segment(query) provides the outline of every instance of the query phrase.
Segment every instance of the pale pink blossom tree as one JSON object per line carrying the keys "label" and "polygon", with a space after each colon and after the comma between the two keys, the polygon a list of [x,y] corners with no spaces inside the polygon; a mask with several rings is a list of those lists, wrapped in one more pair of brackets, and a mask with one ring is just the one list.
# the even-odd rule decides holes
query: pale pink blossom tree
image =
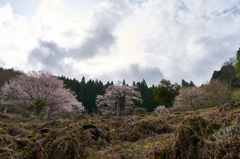
{"label": "pale pink blossom tree", "polygon": [[125,116],[126,114],[126,108],[129,107],[134,104],[133,100],[139,101],[142,102],[141,95],[141,93],[135,89],[139,88],[136,86],[131,86],[123,85],[122,82],[119,81],[116,85],[110,85],[106,90],[105,94],[103,95],[99,95],[97,96],[96,103],[97,107],[99,107],[105,105],[105,104],[111,107],[111,111],[110,111],[112,114],[112,110],[115,105],[117,110],[117,115],[119,115],[119,111],[121,116],[124,110]]}
{"label": "pale pink blossom tree", "polygon": [[154,112],[158,114],[165,113],[169,113],[169,110],[163,105],[161,105],[157,107],[154,109]]}
{"label": "pale pink blossom tree", "polygon": [[71,111],[72,109],[71,103],[72,104],[76,102],[76,98],[73,94],[69,89],[65,89],[64,86],[63,81],[55,77],[50,73],[46,71],[31,71],[26,74],[23,74],[12,80],[8,83],[6,83],[4,87],[2,89],[2,95],[4,100],[13,104],[26,107],[27,105],[31,105],[32,104],[38,99],[43,99],[47,104],[46,109],[48,113],[48,115],[52,115],[53,113],[65,111]]}
{"label": "pale pink blossom tree", "polygon": [[202,94],[204,93],[204,89],[200,87],[182,87],[179,92],[181,93],[175,98],[174,105],[175,107],[179,107],[183,108],[190,107],[195,111],[196,111],[196,109],[202,105]]}

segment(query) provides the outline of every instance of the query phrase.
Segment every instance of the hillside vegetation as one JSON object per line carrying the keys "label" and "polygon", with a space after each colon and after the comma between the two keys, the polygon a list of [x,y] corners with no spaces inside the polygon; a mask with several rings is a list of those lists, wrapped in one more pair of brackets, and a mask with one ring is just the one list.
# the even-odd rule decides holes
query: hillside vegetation
{"label": "hillside vegetation", "polygon": [[111,115],[99,116],[95,115],[91,116],[81,114],[71,119],[71,114],[61,114],[56,120],[56,117],[49,121],[43,117],[41,120],[35,120],[35,116],[28,117],[24,117],[14,114],[0,114],[0,158],[22,158],[26,159],[35,158],[39,159],[44,158],[48,159],[53,158],[57,159],[60,158],[66,159],[75,158],[103,159],[108,158],[127,158],[158,158],[162,159],[167,158],[240,158],[240,123],[239,119],[240,115],[240,108],[235,108],[232,110],[220,110],[213,108],[202,109],[197,112],[189,111],[173,112],[175,113],[156,114],[152,113],[148,114],[131,115],[123,117],[109,116]]}

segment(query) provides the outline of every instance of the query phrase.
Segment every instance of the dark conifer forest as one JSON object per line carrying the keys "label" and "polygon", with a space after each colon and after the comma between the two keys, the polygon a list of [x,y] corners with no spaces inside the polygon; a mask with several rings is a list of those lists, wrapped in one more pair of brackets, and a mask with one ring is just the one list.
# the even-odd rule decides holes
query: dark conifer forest
{"label": "dark conifer forest", "polygon": [[[62,76],[58,78],[64,81],[65,87],[71,89],[77,96],[77,101],[82,102],[85,108],[87,113],[93,113],[97,112],[97,108],[95,103],[97,94],[98,95],[102,95],[105,93],[105,89],[110,85],[114,85],[113,81],[109,82],[109,81],[105,84],[104,84],[99,80],[90,80],[86,82],[84,77],[83,76],[81,81],[79,81],[74,78],[75,79],[70,79],[67,77]],[[141,94],[143,102],[144,103],[135,102],[134,108],[141,107],[139,108],[144,108],[149,112],[153,111],[158,105],[164,104],[165,101],[161,102],[156,101],[154,100],[155,96],[153,94],[154,85],[153,85],[149,87],[148,86],[145,80],[144,79],[140,82],[133,82],[133,85],[137,85],[138,86],[138,90]],[[125,83],[125,80],[123,80],[123,83]]]}

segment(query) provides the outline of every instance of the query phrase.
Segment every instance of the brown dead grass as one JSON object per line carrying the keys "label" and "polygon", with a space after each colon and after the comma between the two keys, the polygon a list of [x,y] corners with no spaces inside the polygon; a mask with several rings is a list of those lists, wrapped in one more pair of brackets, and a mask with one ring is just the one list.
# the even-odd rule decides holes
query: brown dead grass
{"label": "brown dead grass", "polygon": [[[64,120],[36,121],[19,120],[11,115],[12,118],[0,123],[0,128],[4,134],[0,135],[0,159],[4,154],[10,158],[40,158],[44,159],[51,158],[90,158],[101,159],[110,158],[114,159],[129,158],[131,159],[148,158],[158,159],[171,158],[175,159],[180,158],[236,158],[240,149],[240,142],[236,139],[229,139],[221,142],[217,139],[211,140],[213,133],[219,129],[232,124],[236,117],[240,117],[240,113],[231,111],[220,113],[218,110],[207,109],[199,111],[201,114],[195,114],[191,111],[187,112],[183,112],[177,115],[171,114],[154,115],[148,114],[141,116],[136,115],[124,117],[104,116],[92,118],[80,115],[76,117],[70,123],[68,119]],[[83,125],[93,125],[102,130],[104,135],[103,139],[97,141],[93,140],[93,134],[83,129]],[[28,134],[34,134],[35,140],[27,139],[28,145],[20,150],[14,149],[17,143],[16,138],[26,138]],[[40,134],[41,129],[50,129],[49,133]],[[40,136],[44,137],[42,142],[35,141]],[[132,122],[127,122],[129,119],[133,119]],[[235,122],[240,123],[240,119]]]}

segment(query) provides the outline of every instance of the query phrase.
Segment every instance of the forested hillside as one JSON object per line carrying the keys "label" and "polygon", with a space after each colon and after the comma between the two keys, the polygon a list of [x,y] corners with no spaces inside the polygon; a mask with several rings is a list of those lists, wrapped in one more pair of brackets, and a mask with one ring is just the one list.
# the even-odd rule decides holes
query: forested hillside
{"label": "forested hillside", "polygon": [[[105,89],[110,85],[114,85],[113,81],[105,83],[104,85],[100,80],[90,80],[86,82],[84,76],[80,82],[74,78],[75,79],[70,79],[66,77],[62,76],[58,78],[64,81],[65,87],[70,89],[75,92],[75,95],[77,95],[77,101],[82,102],[86,109],[87,114],[88,113],[93,113],[97,111],[97,108],[95,103],[97,94],[98,95],[102,95],[105,93]],[[138,86],[138,90],[141,94],[143,102],[144,103],[135,102],[135,108],[138,107],[144,108],[149,112],[153,111],[157,106],[165,103],[165,101],[161,102],[158,102],[154,100],[155,96],[153,94],[154,85],[150,87],[149,88],[145,80],[143,78],[143,81],[139,82],[133,82],[133,86],[134,85]],[[125,80],[123,80],[123,83],[125,83]]]}
{"label": "forested hillside", "polygon": [[228,83],[232,86],[231,87],[235,89],[240,88],[240,80],[237,76],[236,71],[237,73],[237,68],[239,68],[240,67],[235,67],[240,64],[239,59],[240,61],[240,48],[239,48],[236,54],[236,57],[233,57],[228,60],[229,61],[224,62],[220,70],[218,71],[214,71],[211,79],[217,79]]}

